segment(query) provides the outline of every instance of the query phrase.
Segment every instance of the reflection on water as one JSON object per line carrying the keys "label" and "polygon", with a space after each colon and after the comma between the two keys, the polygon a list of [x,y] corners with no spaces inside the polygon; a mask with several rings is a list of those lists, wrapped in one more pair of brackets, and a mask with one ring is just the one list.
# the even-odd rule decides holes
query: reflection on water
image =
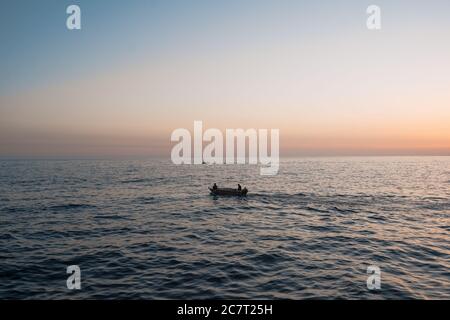
{"label": "reflection on water", "polygon": [[[226,165],[175,166],[165,161],[0,161],[0,213],[1,277],[0,298],[129,298],[352,298],[450,298],[450,157],[372,157],[368,158],[306,158],[281,161],[279,176],[260,177],[258,166]],[[215,182],[220,186],[235,186],[238,182],[249,188],[249,197],[243,198],[209,196],[207,186]],[[66,265],[79,264],[82,271],[82,290],[74,292],[66,289]],[[377,293],[366,288],[366,268],[370,265],[380,266],[382,273],[382,288]]]}

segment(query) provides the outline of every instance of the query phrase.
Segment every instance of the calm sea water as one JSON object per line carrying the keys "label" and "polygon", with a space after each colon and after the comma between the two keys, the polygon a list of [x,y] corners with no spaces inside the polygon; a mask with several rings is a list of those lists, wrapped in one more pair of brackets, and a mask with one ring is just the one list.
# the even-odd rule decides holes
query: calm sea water
{"label": "calm sea water", "polygon": [[[371,157],[367,158],[307,158],[282,161],[279,174],[273,177],[260,177],[258,166],[225,166],[204,165],[196,166],[175,166],[165,161],[0,161],[0,299],[34,298],[38,299],[89,298],[107,299],[226,298],[287,298],[291,299],[322,298],[371,299],[450,298],[450,157]],[[220,186],[234,186],[239,182],[250,190],[247,198],[216,198],[208,194],[207,186],[215,182]],[[70,292],[66,287],[66,267],[72,263],[81,267],[82,290]],[[367,268],[370,264],[381,268],[381,289],[375,292],[367,289]]]}

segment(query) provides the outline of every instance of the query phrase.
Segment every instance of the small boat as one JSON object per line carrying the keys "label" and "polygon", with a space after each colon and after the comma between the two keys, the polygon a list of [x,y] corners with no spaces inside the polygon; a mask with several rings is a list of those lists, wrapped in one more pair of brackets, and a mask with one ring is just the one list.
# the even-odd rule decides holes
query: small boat
{"label": "small boat", "polygon": [[246,196],[248,192],[247,188],[244,188],[241,190],[230,188],[220,188],[214,189],[210,187],[209,189],[211,193],[211,195],[233,196]]}

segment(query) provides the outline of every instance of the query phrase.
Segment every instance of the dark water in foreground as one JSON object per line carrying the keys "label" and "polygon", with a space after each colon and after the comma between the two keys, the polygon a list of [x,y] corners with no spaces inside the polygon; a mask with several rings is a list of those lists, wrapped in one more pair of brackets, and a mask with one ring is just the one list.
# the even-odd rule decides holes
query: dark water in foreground
{"label": "dark water in foreground", "polygon": [[[0,161],[0,298],[53,298],[144,299],[165,298],[347,298],[351,299],[398,298],[450,298],[450,157],[388,157],[384,158],[310,158],[282,161],[279,176],[261,177],[257,166],[175,166],[163,161]],[[251,190],[248,198],[215,198],[208,195],[207,186],[213,182],[230,187],[240,181]],[[74,292],[66,288],[66,267],[72,264],[80,265],[82,274],[82,290]],[[374,264],[381,268],[381,290],[373,292],[366,288],[366,267]]]}

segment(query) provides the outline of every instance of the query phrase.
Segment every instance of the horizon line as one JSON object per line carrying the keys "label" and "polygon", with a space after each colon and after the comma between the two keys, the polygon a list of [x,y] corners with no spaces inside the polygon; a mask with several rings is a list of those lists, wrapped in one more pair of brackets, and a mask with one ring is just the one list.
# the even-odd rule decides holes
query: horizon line
{"label": "horizon line", "polygon": [[[0,161],[83,161],[106,160],[115,161],[138,160],[166,160],[171,161],[170,156],[130,156],[126,157],[118,156],[105,156],[91,157],[87,156],[71,157],[58,156],[44,157],[32,157],[0,156]],[[368,155],[360,154],[336,155],[328,155],[294,155],[280,156],[280,159],[316,158],[378,158],[401,157],[405,158],[410,157],[422,158],[431,157],[450,157],[450,154],[366,154]]]}

